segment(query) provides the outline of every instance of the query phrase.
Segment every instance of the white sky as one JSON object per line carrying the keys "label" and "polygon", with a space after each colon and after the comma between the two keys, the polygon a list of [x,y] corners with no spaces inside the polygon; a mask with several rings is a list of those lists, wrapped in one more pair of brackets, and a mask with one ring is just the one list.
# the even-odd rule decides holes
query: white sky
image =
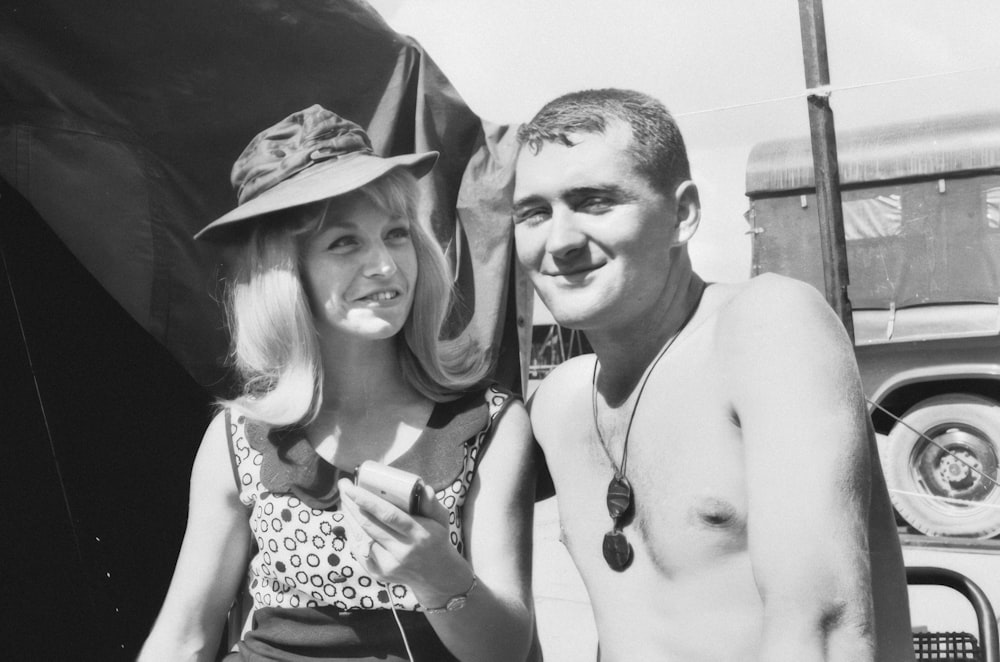
{"label": "white sky", "polygon": [[[744,172],[750,148],[763,139],[809,135],[797,0],[479,0],[369,0],[395,30],[415,37],[445,73],[469,106],[484,119],[502,123],[526,122],[543,103],[564,92],[593,87],[631,87],[657,96],[675,113],[683,131],[704,207],[703,222],[690,247],[697,270],[709,280],[738,281],[749,276],[750,254],[745,222]],[[969,110],[1000,110],[1000,0],[828,0],[824,6],[835,119],[837,130]]]}

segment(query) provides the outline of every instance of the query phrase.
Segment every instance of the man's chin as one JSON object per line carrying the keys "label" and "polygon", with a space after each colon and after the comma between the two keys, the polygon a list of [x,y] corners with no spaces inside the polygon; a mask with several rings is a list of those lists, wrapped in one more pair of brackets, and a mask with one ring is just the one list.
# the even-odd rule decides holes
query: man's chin
{"label": "man's chin", "polygon": [[550,308],[553,317],[558,325],[568,329],[583,330],[587,328],[589,322],[593,316],[589,310],[553,310]]}

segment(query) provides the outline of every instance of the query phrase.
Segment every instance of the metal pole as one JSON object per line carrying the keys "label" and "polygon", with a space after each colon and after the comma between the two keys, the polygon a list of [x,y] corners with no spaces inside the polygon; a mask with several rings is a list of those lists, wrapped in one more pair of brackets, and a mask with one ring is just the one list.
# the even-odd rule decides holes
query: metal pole
{"label": "metal pole", "polygon": [[839,169],[833,115],[829,102],[829,74],[822,0],[799,0],[800,23],[806,84],[810,92],[807,99],[808,105],[813,159],[820,227],[820,240],[823,259],[826,298],[839,317],[853,343],[854,333],[851,307],[847,291],[849,280],[845,238],[840,194]]}

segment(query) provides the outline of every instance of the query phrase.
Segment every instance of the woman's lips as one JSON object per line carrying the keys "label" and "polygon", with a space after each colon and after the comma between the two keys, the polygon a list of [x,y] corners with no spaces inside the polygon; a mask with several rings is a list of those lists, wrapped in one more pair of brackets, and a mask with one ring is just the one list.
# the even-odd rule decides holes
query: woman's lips
{"label": "woman's lips", "polygon": [[381,290],[367,294],[358,298],[356,301],[370,303],[381,303],[394,300],[402,296],[399,290],[392,289],[390,290]]}

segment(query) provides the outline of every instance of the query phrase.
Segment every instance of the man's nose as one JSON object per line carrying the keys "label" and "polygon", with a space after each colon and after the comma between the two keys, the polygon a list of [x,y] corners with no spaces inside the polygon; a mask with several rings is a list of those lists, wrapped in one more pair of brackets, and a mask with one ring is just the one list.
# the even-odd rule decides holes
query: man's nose
{"label": "man's nose", "polygon": [[397,265],[391,252],[383,242],[377,242],[372,244],[366,255],[365,268],[365,275],[372,277],[385,277],[392,276],[397,270]]}
{"label": "man's nose", "polygon": [[550,221],[550,230],[546,244],[546,250],[555,257],[560,258],[569,256],[575,251],[585,246],[587,239],[585,234],[581,230],[571,209],[554,209]]}

